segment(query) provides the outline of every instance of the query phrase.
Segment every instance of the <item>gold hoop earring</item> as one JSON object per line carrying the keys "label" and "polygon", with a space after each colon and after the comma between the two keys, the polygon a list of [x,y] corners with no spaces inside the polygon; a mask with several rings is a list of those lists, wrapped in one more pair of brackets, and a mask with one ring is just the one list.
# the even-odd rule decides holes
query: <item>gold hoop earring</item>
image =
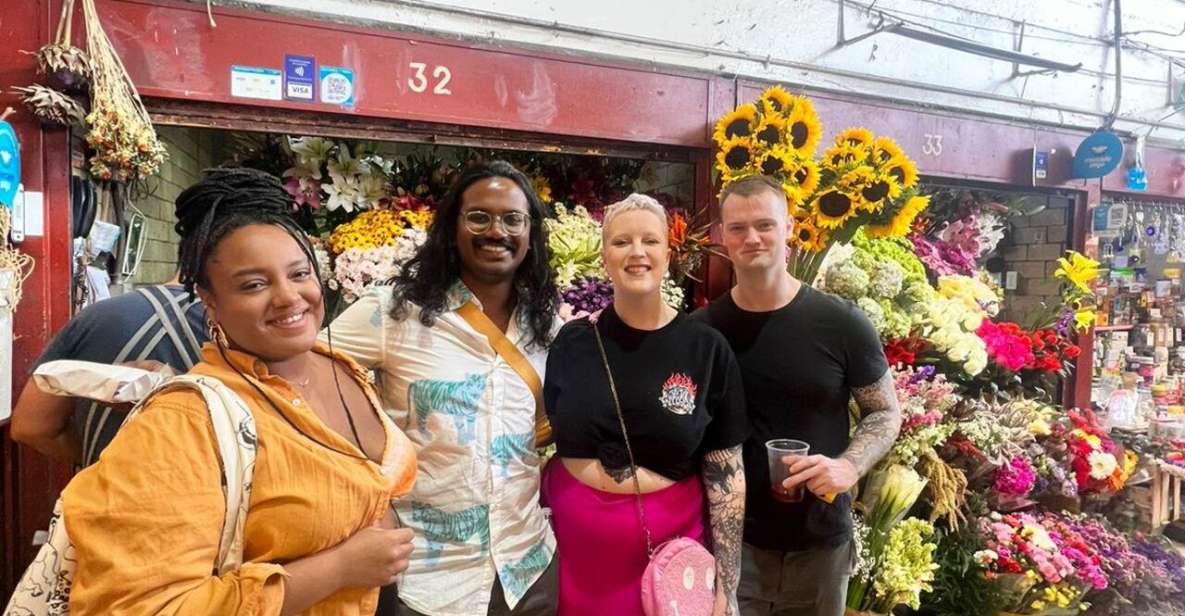
{"label": "gold hoop earring", "polygon": [[209,339],[215,342],[216,345],[225,348],[229,348],[228,341],[225,332],[219,323],[212,318],[207,318],[207,324]]}

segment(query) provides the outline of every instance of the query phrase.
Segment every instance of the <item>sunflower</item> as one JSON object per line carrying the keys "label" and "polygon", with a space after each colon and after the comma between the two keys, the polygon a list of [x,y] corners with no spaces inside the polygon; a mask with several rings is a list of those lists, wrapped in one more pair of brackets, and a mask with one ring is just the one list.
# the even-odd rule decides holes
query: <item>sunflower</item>
{"label": "sunflower", "polygon": [[906,156],[902,155],[894,158],[886,165],[886,172],[893,177],[902,188],[907,189],[914,187],[917,183],[918,177],[918,171],[915,163]]}
{"label": "sunflower", "polygon": [[843,190],[851,192],[858,192],[869,186],[875,182],[877,178],[877,174],[873,168],[867,165],[859,165],[851,168],[838,177],[836,182],[836,186]]}
{"label": "sunflower", "polygon": [[814,227],[814,220],[812,211],[807,207],[802,207],[801,204],[789,203],[788,206],[788,212],[790,216],[794,221],[796,225],[805,223],[809,223]]}
{"label": "sunflower", "polygon": [[837,135],[835,139],[835,145],[845,145],[858,146],[868,148],[872,147],[874,140],[874,135],[869,129],[862,127],[850,127]]}
{"label": "sunflower", "polygon": [[756,154],[757,147],[755,141],[752,137],[733,137],[726,140],[720,144],[720,149],[717,154],[717,167],[726,182],[745,174],[755,172]]}
{"label": "sunflower", "polygon": [[793,182],[797,187],[801,194],[806,195],[810,195],[818,188],[820,181],[820,171],[818,165],[812,160],[803,158],[798,160],[796,168],[788,175],[788,180]]}
{"label": "sunflower", "polygon": [[758,121],[758,111],[756,106],[750,102],[738,107],[720,118],[717,123],[713,134],[713,138],[717,145],[721,145],[728,140],[737,137],[749,137],[754,134]]}
{"label": "sunflower", "polygon": [[888,202],[900,196],[902,192],[902,187],[896,182],[894,177],[887,173],[882,173],[876,175],[871,181],[865,184],[861,190],[861,195],[863,199],[878,210]]}
{"label": "sunflower", "polygon": [[864,163],[868,157],[868,149],[861,146],[856,146],[848,144],[842,144],[833,146],[825,151],[823,158],[823,163],[828,166],[837,168],[859,163]]}
{"label": "sunflower", "polygon": [[830,188],[818,194],[810,206],[819,227],[823,229],[834,229],[840,227],[851,218],[857,214],[858,200],[850,195],[836,188]]}
{"label": "sunflower", "polygon": [[[767,150],[756,153],[757,167],[761,174],[781,179],[786,178],[797,169],[797,163],[794,152],[783,146],[779,145]],[[759,146],[764,145],[759,142]]]}
{"label": "sunflower", "polygon": [[761,147],[766,148],[772,148],[783,143],[786,130],[787,121],[784,117],[774,114],[767,113],[762,115],[761,119],[755,130],[755,137]]}
{"label": "sunflower", "polygon": [[761,96],[759,100],[762,111],[767,115],[779,115],[784,118],[789,117],[795,107],[795,97],[777,84],[766,89]]}
{"label": "sunflower", "polygon": [[801,222],[794,225],[791,241],[792,246],[812,252],[818,252],[822,247],[820,242],[821,234],[818,228],[810,222]]}
{"label": "sunflower", "polygon": [[907,200],[904,206],[900,209],[889,223],[884,225],[868,225],[864,230],[869,237],[879,238],[888,237],[904,237],[910,232],[913,222],[917,217],[929,204],[930,196],[913,196]]}
{"label": "sunflower", "polygon": [[873,162],[878,165],[885,165],[895,158],[904,156],[904,152],[896,142],[891,138],[882,136],[877,138],[874,142],[872,148]]}
{"label": "sunflower", "polygon": [[813,157],[816,148],[821,138],[822,126],[810,100],[803,97],[795,97],[793,109],[788,120],[787,130],[785,131],[787,144],[801,154],[808,157]]}

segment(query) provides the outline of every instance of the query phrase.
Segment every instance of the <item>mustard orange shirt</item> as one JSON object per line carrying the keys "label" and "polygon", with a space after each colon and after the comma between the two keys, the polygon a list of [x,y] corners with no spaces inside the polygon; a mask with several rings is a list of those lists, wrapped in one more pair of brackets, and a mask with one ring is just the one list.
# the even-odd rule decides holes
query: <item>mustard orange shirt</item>
{"label": "mustard orange shirt", "polygon": [[[324,424],[289,383],[268,371],[263,362],[243,352],[227,351],[228,363],[209,342],[203,348],[203,359],[190,373],[217,377],[248,403],[255,419],[259,441],[244,536],[243,564],[239,570],[219,577],[214,573],[226,505],[216,441],[204,401],[197,392],[185,390],[165,393],[152,399],[136,418],[123,427],[97,463],[79,473],[63,491],[64,520],[77,554],[77,570],[69,599],[73,615],[272,615],[281,613],[284,564],[334,546],[384,517],[393,498],[409,493],[415,478],[416,458],[409,441],[382,411],[378,413],[387,435],[381,465],[366,459],[357,446]],[[342,589],[302,613],[306,615],[373,615],[378,589]],[[365,391],[375,409],[350,409],[355,413],[381,410],[366,373],[350,359],[334,354]],[[288,418],[281,417],[233,368],[254,379]],[[345,456],[312,441],[305,434],[333,448],[359,457]],[[331,355],[320,343],[314,351]]]}

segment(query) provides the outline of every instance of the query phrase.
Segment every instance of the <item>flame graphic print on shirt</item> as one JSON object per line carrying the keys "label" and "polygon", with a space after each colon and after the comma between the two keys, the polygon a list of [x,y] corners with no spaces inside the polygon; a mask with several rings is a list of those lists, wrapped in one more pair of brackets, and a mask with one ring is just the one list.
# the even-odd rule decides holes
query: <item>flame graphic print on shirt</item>
{"label": "flame graphic print on shirt", "polygon": [[660,400],[663,407],[670,412],[682,415],[688,415],[694,411],[697,391],[697,385],[690,377],[682,373],[673,373],[663,385]]}

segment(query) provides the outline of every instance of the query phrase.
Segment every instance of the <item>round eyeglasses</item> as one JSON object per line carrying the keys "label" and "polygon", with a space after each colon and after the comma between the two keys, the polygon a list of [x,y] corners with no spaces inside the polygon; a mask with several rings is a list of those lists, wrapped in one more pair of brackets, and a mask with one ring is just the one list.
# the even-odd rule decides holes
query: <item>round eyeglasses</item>
{"label": "round eyeglasses", "polygon": [[494,215],[482,210],[471,210],[463,215],[465,227],[469,232],[475,235],[479,235],[488,231],[497,220],[505,233],[512,236],[520,236],[530,227],[530,216],[521,212],[510,212],[499,215]]}

